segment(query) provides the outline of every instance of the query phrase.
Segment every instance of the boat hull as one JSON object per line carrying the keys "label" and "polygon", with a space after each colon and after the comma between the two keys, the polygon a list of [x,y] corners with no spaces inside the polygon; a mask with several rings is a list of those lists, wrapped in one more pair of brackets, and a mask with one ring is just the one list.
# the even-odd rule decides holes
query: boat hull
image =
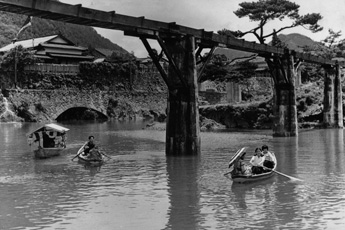
{"label": "boat hull", "polygon": [[259,181],[270,178],[271,177],[275,174],[274,173],[273,171],[270,172],[261,174],[247,175],[233,175],[232,178],[233,182],[238,183],[247,183]]}
{"label": "boat hull", "polygon": [[89,159],[83,155],[81,154],[79,155],[78,156],[78,162],[83,164],[87,164],[91,166],[99,166],[103,164],[104,163],[104,159],[103,158],[101,159]]}
{"label": "boat hull", "polygon": [[43,159],[52,157],[59,156],[61,153],[65,148],[39,148],[35,150],[34,151],[35,158]]}

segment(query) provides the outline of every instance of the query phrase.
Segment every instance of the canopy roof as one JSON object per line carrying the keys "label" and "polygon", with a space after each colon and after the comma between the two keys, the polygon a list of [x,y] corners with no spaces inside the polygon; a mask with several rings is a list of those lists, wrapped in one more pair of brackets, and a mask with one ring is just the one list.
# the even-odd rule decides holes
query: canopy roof
{"label": "canopy roof", "polygon": [[34,131],[29,133],[30,134],[35,133],[41,131],[54,131],[58,132],[63,133],[67,132],[69,129],[56,124],[50,123],[51,124],[46,124],[43,126],[39,128]]}
{"label": "canopy roof", "polygon": [[230,159],[229,163],[229,167],[231,167],[231,165],[233,165],[235,161],[241,157],[245,152],[246,154],[246,151],[247,147],[242,147],[244,148],[239,149],[234,156]]}

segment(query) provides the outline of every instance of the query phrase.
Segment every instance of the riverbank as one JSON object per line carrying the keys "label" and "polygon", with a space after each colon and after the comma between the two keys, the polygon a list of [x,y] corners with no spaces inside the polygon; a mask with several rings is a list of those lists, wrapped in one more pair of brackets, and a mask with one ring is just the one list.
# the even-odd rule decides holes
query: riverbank
{"label": "riverbank", "polygon": [[[272,121],[273,117],[272,110],[272,96],[258,97],[253,96],[250,100],[235,104],[204,105],[199,107],[200,121],[201,130],[245,129],[272,129]],[[108,98],[109,102],[105,111],[108,119],[123,120],[152,119],[155,123],[150,124],[147,128],[160,130],[165,129],[165,124],[160,122],[165,122],[166,116],[166,93],[163,92],[159,94],[141,93],[134,91],[124,91],[123,93],[119,92],[116,97]],[[300,129],[309,129],[322,127],[323,115],[323,83],[320,81],[302,85],[296,89],[296,103],[298,111],[298,121]],[[14,97],[6,98],[0,94],[0,122],[9,122],[13,121],[20,122],[50,122],[54,119],[44,112],[48,110],[46,103],[40,103],[33,106],[28,106],[29,102],[28,97],[15,99]],[[92,117],[92,111],[86,110],[89,119],[96,119],[97,115],[95,111]],[[75,90],[75,98],[83,97],[83,95],[78,96],[78,91]],[[89,105],[96,103],[90,100]],[[83,116],[74,116],[74,118]]]}

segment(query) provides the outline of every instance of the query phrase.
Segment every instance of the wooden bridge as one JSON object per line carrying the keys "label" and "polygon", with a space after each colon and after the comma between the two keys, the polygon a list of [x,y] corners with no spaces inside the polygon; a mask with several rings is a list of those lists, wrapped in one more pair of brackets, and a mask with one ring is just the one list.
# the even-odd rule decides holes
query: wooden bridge
{"label": "wooden bridge", "polygon": [[[133,36],[140,38],[159,71],[169,90],[167,111],[166,151],[167,155],[192,155],[200,153],[200,143],[197,83],[206,65],[209,61],[216,47],[221,47],[252,52],[264,57],[270,68],[275,85],[274,108],[274,125],[273,132],[275,136],[293,136],[298,135],[297,113],[295,94],[295,81],[297,70],[301,61],[320,64],[324,66],[325,70],[324,122],[327,127],[343,127],[342,95],[341,86],[340,68],[339,63],[317,56],[293,51],[247,41],[229,36],[219,35],[212,32],[179,25],[174,22],[169,23],[147,19],[143,17],[135,17],[118,14],[114,11],[106,12],[83,7],[79,4],[73,5],[47,0],[0,0],[0,10],[10,12],[66,22],[76,24],[124,31],[124,35]],[[161,56],[154,53],[147,39],[157,40],[169,61],[169,67],[167,73],[160,63]],[[202,49],[211,49],[206,58],[201,58]],[[202,67],[197,71],[197,60]]]}

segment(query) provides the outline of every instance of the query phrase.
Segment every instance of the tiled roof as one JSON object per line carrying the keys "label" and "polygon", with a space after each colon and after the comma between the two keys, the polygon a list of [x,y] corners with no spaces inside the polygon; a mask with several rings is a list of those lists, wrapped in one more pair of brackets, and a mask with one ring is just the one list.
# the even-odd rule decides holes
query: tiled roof
{"label": "tiled roof", "polygon": [[50,44],[46,43],[44,44],[40,44],[45,47],[56,48],[54,47],[59,48],[72,49],[76,50],[80,50],[84,51],[88,49],[87,48],[78,46],[65,45],[59,44]]}
{"label": "tiled roof", "polygon": [[37,38],[25,40],[15,42],[14,44],[12,43],[8,45],[1,48],[0,47],[0,52],[6,52],[10,50],[16,46],[22,45],[24,49],[25,48],[33,48],[37,46],[41,43],[42,43],[46,42],[55,38],[60,35],[51,35],[53,36],[49,36]]}

